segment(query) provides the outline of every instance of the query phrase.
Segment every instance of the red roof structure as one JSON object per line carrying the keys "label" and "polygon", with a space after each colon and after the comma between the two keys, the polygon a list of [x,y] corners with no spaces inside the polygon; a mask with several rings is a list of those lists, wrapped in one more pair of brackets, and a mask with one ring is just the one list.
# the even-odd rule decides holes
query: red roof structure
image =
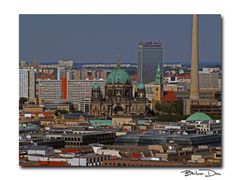
{"label": "red roof structure", "polygon": [[191,77],[191,75],[189,74],[186,74],[182,75],[178,75],[177,78],[180,79],[190,79]]}
{"label": "red roof structure", "polygon": [[141,158],[141,154],[139,153],[132,153],[131,156],[131,158]]}
{"label": "red roof structure", "polygon": [[175,91],[164,91],[164,96],[162,98],[164,102],[174,102],[178,101],[178,100],[175,93],[173,92]]}

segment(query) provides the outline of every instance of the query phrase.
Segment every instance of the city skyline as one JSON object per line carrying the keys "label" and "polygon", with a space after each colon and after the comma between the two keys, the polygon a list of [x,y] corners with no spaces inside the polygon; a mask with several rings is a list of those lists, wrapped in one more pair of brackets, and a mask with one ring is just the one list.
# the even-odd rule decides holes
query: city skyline
{"label": "city skyline", "polygon": [[[110,63],[115,62],[117,54],[121,54],[122,63],[136,63],[137,53],[137,46],[140,41],[158,41],[164,44],[164,63],[179,62],[190,63],[191,55],[191,36],[188,35],[191,33],[191,15],[20,15],[20,52],[19,56],[20,60],[33,61],[37,61],[45,63],[56,62],[60,59],[71,59],[76,63]],[[214,63],[221,64],[221,15],[199,15],[199,37],[200,41],[199,48],[200,63]],[[144,26],[141,25],[144,21]]]}
{"label": "city skyline", "polygon": [[[198,15],[192,15],[191,31],[189,35],[191,39],[191,67],[180,64],[163,64],[164,49],[161,42],[151,41],[141,41],[138,45],[137,57],[138,61],[137,66],[128,63],[122,66],[119,55],[117,57],[116,64],[104,65],[99,64],[75,66],[73,60],[60,60],[55,64],[21,62],[19,68],[19,165],[23,167],[49,166],[62,167],[144,167],[156,166],[161,167],[222,167],[222,67],[208,66],[199,67],[201,36],[199,38],[200,25],[200,19]],[[90,44],[85,46],[92,54],[97,53],[94,47],[97,43]],[[104,41],[99,49],[102,53],[102,48],[113,44]],[[111,50],[110,46],[103,54]],[[118,46],[124,46],[120,42]],[[125,59],[124,54],[121,59]],[[97,66],[102,68],[92,68]]]}

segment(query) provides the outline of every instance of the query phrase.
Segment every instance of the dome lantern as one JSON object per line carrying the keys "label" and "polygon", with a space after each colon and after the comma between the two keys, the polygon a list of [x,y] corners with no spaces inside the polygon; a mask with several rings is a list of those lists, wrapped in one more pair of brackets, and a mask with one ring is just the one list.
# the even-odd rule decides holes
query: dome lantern
{"label": "dome lantern", "polygon": [[112,70],[110,74],[108,76],[106,82],[108,84],[130,84],[131,82],[130,78],[128,74],[125,70],[121,69],[120,60],[119,56],[117,59],[117,68]]}

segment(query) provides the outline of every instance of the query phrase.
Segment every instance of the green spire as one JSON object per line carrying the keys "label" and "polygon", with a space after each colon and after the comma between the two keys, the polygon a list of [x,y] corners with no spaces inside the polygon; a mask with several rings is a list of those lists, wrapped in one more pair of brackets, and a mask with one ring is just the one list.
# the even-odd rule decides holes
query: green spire
{"label": "green spire", "polygon": [[158,85],[162,84],[161,83],[161,72],[159,64],[158,63],[158,67],[156,72],[156,76],[155,83]]}

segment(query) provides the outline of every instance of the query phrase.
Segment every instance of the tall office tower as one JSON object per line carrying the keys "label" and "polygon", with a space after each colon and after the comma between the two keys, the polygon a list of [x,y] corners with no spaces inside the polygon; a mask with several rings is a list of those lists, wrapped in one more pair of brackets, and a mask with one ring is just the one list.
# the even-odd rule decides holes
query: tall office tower
{"label": "tall office tower", "polygon": [[36,96],[36,76],[35,69],[30,69],[29,72],[29,101],[35,101],[36,99],[35,100]]}
{"label": "tall office tower", "polygon": [[38,85],[38,94],[39,100],[40,102],[44,101],[61,100],[63,99],[62,88],[62,81],[60,80],[39,80]]}
{"label": "tall office tower", "polygon": [[161,70],[161,77],[163,74],[163,47],[161,43],[157,42],[141,42],[138,44],[137,55],[137,67],[138,81],[144,83],[154,82],[155,80],[155,73],[159,63]]}
{"label": "tall office tower", "polygon": [[23,97],[28,98],[28,74],[29,70],[27,69],[19,69],[19,98]]}
{"label": "tall office tower", "polygon": [[192,51],[191,68],[191,74],[190,91],[190,99],[193,100],[198,100],[199,98],[199,78],[198,65],[199,61],[198,46],[198,17],[197,15],[193,15],[192,20]]}

